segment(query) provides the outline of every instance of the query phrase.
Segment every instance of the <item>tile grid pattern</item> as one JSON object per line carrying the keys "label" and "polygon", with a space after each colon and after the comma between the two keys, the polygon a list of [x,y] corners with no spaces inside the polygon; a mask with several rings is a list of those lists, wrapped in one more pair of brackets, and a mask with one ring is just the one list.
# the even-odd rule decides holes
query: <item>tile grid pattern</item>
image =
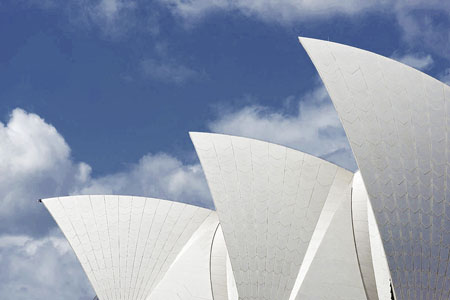
{"label": "tile grid pattern", "polygon": [[212,211],[205,209],[180,203],[150,198],[123,196],[87,195],[45,199],[42,201],[58,224],[71,245],[100,300],[124,300],[133,299],[140,300],[146,298],[165,273],[187,241],[209,215]]}
{"label": "tile grid pattern", "polygon": [[251,139],[217,134],[191,133],[191,137],[199,157],[211,191],[223,231],[239,294],[239,299],[281,299],[288,299],[298,273],[302,261],[324,203],[339,167],[315,157],[281,146]]}
{"label": "tile grid pattern", "polygon": [[356,252],[354,236],[352,228],[352,211],[351,207],[352,189],[352,176],[339,176],[339,183],[333,186],[333,190],[331,191],[327,200],[326,207],[331,202],[329,209],[333,211],[330,222],[321,241],[295,300],[311,299],[332,300],[366,300],[367,298],[361,275]]}
{"label": "tile grid pattern", "polygon": [[450,239],[450,203],[448,186],[450,182],[449,151],[450,120],[449,115],[450,87],[421,72],[387,58],[362,50],[330,42],[301,38],[301,42],[307,51],[325,84],[342,122],[359,166],[370,197],[382,237],[397,298],[402,299],[448,299],[450,291],[450,276],[448,272]]}
{"label": "tile grid pattern", "polygon": [[[145,300],[213,300],[211,286],[210,267],[211,247],[214,235],[218,226],[218,217],[213,211],[186,243],[166,273],[150,294]],[[226,272],[220,275],[226,281]],[[224,268],[226,263],[223,263]]]}
{"label": "tile grid pattern", "polygon": [[354,237],[358,260],[368,300],[375,300],[379,299],[375,277],[374,264],[372,257],[371,245],[368,218],[368,197],[360,172],[358,172],[354,175],[352,187],[352,197],[351,201],[352,205],[352,216]]}
{"label": "tile grid pattern", "polygon": [[226,268],[227,250],[221,226],[218,224],[212,243],[210,259],[210,271],[211,287],[213,296],[213,300],[228,300],[227,285]]}
{"label": "tile grid pattern", "polygon": [[381,237],[372,207],[369,199],[367,196],[368,216],[368,222],[370,237],[370,242],[372,255],[372,259],[373,263],[378,295],[378,299],[390,299],[391,297],[390,287],[391,283],[391,278],[387,260],[385,252],[383,246]]}

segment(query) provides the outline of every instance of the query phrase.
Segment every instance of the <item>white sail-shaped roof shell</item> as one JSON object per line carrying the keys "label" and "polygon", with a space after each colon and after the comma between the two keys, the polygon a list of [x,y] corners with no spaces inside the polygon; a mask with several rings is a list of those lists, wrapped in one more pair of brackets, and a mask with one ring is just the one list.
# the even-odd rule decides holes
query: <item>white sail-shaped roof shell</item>
{"label": "white sail-shaped roof shell", "polygon": [[355,156],[371,201],[382,238],[397,299],[448,299],[450,291],[450,277],[447,273],[449,262],[450,230],[450,202],[448,188],[449,166],[450,87],[419,71],[395,61],[363,50],[330,42],[304,38],[300,38],[318,71],[329,93],[341,120]]}
{"label": "white sail-shaped roof shell", "polygon": [[390,276],[380,236],[360,173],[351,176],[342,174],[334,183],[330,191],[322,211],[289,299],[347,299],[390,299]]}
{"label": "white sail-shaped roof shell", "polygon": [[[175,260],[159,283],[147,298],[147,300],[177,300],[181,299],[192,300],[212,300],[218,297],[213,297],[213,293],[211,283],[211,274],[210,269],[212,244],[216,231],[220,231],[217,215],[213,212],[195,232],[180,252]],[[226,289],[226,264],[223,260],[223,266],[219,274],[215,274],[215,280],[224,283]],[[226,259],[226,251],[225,244],[221,243],[219,246]]]}
{"label": "white sail-shaped roof shell", "polygon": [[232,273],[231,269],[227,270],[227,260],[228,255],[222,230],[219,225],[214,235],[212,244],[211,248],[210,263],[210,270],[211,288],[214,296],[214,300],[231,300],[229,293],[229,289],[228,278],[234,282],[234,276]]}
{"label": "white sail-shaped roof shell", "polygon": [[[310,269],[313,262],[316,258],[319,249],[323,247],[324,238],[330,228],[331,222],[338,223],[346,222],[345,218],[339,218],[335,219],[335,215],[344,201],[350,201],[351,195],[351,186],[353,174],[347,171],[343,172],[338,172],[329,192],[315,229],[308,246],[299,272],[290,296],[289,300],[317,297],[321,299],[315,290],[324,288],[323,284],[327,284],[324,280],[311,291],[309,287],[304,288],[303,284],[307,275],[311,278]],[[350,251],[344,255],[347,255],[356,263],[346,269],[342,270],[341,274],[346,272],[347,270],[352,271],[357,264],[355,251]],[[341,252],[332,252],[326,259],[330,261],[338,259]],[[344,233],[347,237],[350,236],[351,241],[354,245],[353,234],[351,228]],[[334,245],[338,248],[348,248],[346,241],[338,240],[339,242],[344,241],[343,245]],[[328,275],[333,277],[337,274],[328,271]],[[341,289],[345,294],[345,286]],[[313,268],[312,273],[318,273]],[[300,297],[300,287],[303,291]],[[325,258],[323,254],[321,258],[323,260]]]}
{"label": "white sail-shaped roof shell", "polygon": [[[189,262],[186,257],[202,262],[204,257],[209,256],[209,247],[205,253],[194,251],[199,249],[199,244],[212,243],[212,238],[218,224],[214,211],[181,203],[151,198],[124,196],[85,195],[45,199],[42,201],[56,221],[72,247],[100,300],[146,299],[165,275],[176,281],[184,274],[166,274],[170,267],[178,268],[189,267]],[[195,277],[186,280],[186,284],[194,286],[194,279],[209,283],[209,259],[207,265],[201,264],[197,267],[203,271]],[[209,285],[198,291],[199,297],[191,299],[200,299],[211,290]],[[158,291],[165,290],[162,285]],[[190,291],[184,291],[187,297]],[[226,273],[222,278],[226,281]]]}
{"label": "white sail-shaped roof shell", "polygon": [[[353,228],[356,250],[362,278],[367,295],[368,300],[374,300],[379,299],[375,275],[369,227],[369,222],[368,220],[370,211],[368,196],[359,170],[354,176],[352,186],[352,202],[351,212],[353,224]],[[389,287],[389,280],[386,285]]]}
{"label": "white sail-shaped roof shell", "polygon": [[185,245],[165,275],[147,298],[149,300],[237,300],[234,277],[231,268],[227,265],[228,255],[221,227],[216,214],[212,213],[208,217]]}
{"label": "white sail-shaped roof shell", "polygon": [[389,269],[382,241],[378,227],[371,204],[367,197],[368,217],[368,222],[370,239],[370,245],[372,257],[373,269],[375,277],[378,299],[391,299],[391,278]]}
{"label": "white sail-shaped roof shell", "polygon": [[261,141],[246,138],[217,134],[191,133],[191,137],[205,173],[219,217],[235,277],[239,299],[288,299],[290,295],[308,245],[331,187],[341,174],[351,177],[352,173],[323,160],[301,152],[281,146]]}
{"label": "white sail-shaped roof shell", "polygon": [[318,224],[325,223],[326,229],[317,250],[315,252],[299,290],[295,298],[296,300],[309,299],[334,300],[363,300],[368,299],[362,279],[360,267],[355,246],[352,213],[352,177],[347,176],[339,179],[339,183],[330,194],[325,205],[324,210]]}
{"label": "white sail-shaped roof shell", "polygon": [[[250,165],[255,179],[249,181],[237,174],[240,190],[245,190],[248,198],[226,197],[226,203],[219,203],[228,210],[218,209],[218,213],[205,209],[181,203],[142,197],[93,195],[54,198],[42,200],[68,239],[100,299],[193,300],[233,300],[244,299],[242,288],[254,287],[255,277],[258,284],[247,298],[260,299],[274,299],[280,295],[286,299],[365,299],[369,291],[364,287],[370,284],[382,295],[389,295],[389,274],[376,224],[371,215],[367,195],[359,175],[312,156],[280,146],[255,140],[215,134],[198,134],[192,138],[199,152],[208,149],[203,138],[212,138],[214,152],[230,142],[237,157],[224,156],[216,157],[216,164],[204,153],[199,153],[205,168],[219,166],[221,172],[234,172],[225,164],[234,161],[239,172],[245,172]],[[225,188],[232,191],[229,174],[223,176]],[[365,278],[364,266],[370,266],[375,276]],[[219,224],[221,214],[237,223]],[[224,225],[234,230],[231,238],[221,229]],[[361,255],[357,250],[370,249],[369,255]],[[242,267],[247,267],[248,277],[242,277]],[[362,237],[358,239],[358,226],[364,229]],[[257,211],[263,211],[262,219],[258,219]],[[227,247],[239,252],[228,254]],[[244,155],[248,149],[254,151],[249,155]],[[256,250],[256,258],[250,255]],[[273,287],[273,279],[278,285]],[[252,203],[260,207],[251,207]]]}

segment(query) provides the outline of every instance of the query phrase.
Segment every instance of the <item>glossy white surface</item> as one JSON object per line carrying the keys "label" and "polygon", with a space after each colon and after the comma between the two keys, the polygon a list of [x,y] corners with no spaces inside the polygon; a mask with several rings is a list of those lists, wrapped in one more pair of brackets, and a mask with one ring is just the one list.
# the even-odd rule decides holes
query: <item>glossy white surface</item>
{"label": "glossy white surface", "polygon": [[211,286],[212,292],[213,290],[214,300],[228,300],[227,273],[226,262],[227,264],[227,251],[223,234],[221,226],[219,225],[215,233],[211,250],[210,264]]}
{"label": "glossy white surface", "polygon": [[190,133],[192,139],[207,179],[223,231],[240,299],[288,299],[297,276],[304,256],[328,194],[338,171],[351,173],[323,160],[286,147],[252,139],[225,135],[204,133]]}
{"label": "glossy white surface", "polygon": [[226,259],[226,264],[227,286],[228,300],[238,300],[239,298],[236,283],[231,265],[231,264],[228,253]]}
{"label": "glossy white surface", "polygon": [[[378,295],[377,286],[375,278],[374,265],[372,257],[371,244],[368,219],[369,210],[368,205],[369,199],[360,173],[358,170],[353,177],[352,190],[352,213],[353,227],[357,256],[363,281],[368,300],[374,300],[378,299]],[[387,285],[389,286],[389,281]]]}
{"label": "glossy white surface", "polygon": [[131,299],[145,299],[159,282],[193,234],[213,211],[180,203],[150,198],[123,196],[85,195],[45,199],[41,200],[54,218],[71,245],[100,300]]}
{"label": "glossy white surface", "polygon": [[[210,265],[211,247],[214,235],[218,226],[218,219],[215,213],[211,213],[186,244],[157,286],[154,289],[147,300],[177,300],[181,299],[186,300],[217,300],[218,298],[212,296],[210,270]],[[227,275],[223,272],[223,279]],[[225,272],[225,260],[223,266]]]}
{"label": "glossy white surface", "polygon": [[378,296],[380,300],[391,300],[391,295],[390,288],[391,278],[389,269],[381,238],[372,208],[369,200],[368,203],[368,221],[370,237],[371,250],[377,289]]}
{"label": "glossy white surface", "polygon": [[296,300],[311,299],[336,300],[362,300],[367,299],[366,294],[362,280],[357,257],[352,225],[351,202],[352,176],[341,176],[340,181],[330,193],[328,197],[326,205],[327,211],[324,211],[324,219],[328,224],[319,246],[312,260],[304,278],[299,291],[296,295]]}
{"label": "glossy white surface", "polygon": [[336,179],[334,181],[327,198],[308,247],[293,288],[290,295],[290,300],[296,299],[302,285],[305,277],[310,267],[327,231],[336,212],[342,203],[348,196],[348,185],[352,182],[353,174],[343,169],[339,169],[336,175]]}
{"label": "glossy white surface", "polygon": [[353,150],[368,192],[383,241],[396,294],[397,299],[448,299],[450,291],[450,278],[448,273],[450,238],[450,201],[448,188],[450,169],[448,165],[450,154],[449,114],[450,110],[450,87],[423,73],[393,60],[359,49],[330,42],[304,38],[300,38],[324,82],[339,115]]}

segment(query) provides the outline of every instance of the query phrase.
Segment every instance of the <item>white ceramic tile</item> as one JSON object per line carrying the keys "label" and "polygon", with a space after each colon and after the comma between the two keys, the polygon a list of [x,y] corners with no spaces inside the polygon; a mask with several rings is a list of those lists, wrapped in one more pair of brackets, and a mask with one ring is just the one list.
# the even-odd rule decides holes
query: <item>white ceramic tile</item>
{"label": "white ceramic tile", "polygon": [[[173,263],[179,253],[197,230],[213,212],[209,210],[181,203],[150,198],[123,196],[84,195],[45,199],[41,200],[58,224],[74,250],[98,297],[102,300],[109,300],[146,299]],[[206,272],[209,283],[209,268]]]}
{"label": "white ceramic tile", "polygon": [[[288,299],[307,247],[325,201],[336,174],[341,168],[318,158],[278,145],[252,139],[218,134],[198,133],[191,133],[191,137],[204,170],[222,227],[240,299]],[[342,169],[344,173],[352,174]]]}
{"label": "white ceramic tile", "polygon": [[326,41],[304,38],[300,38],[325,84],[342,122],[366,186],[384,244],[397,299],[439,299],[448,297],[447,288],[441,283],[448,279],[445,274],[449,263],[448,257],[438,255],[448,251],[448,242],[445,237],[450,228],[441,226],[448,220],[449,201],[447,191],[449,152],[449,86],[419,71],[395,61],[367,51]]}

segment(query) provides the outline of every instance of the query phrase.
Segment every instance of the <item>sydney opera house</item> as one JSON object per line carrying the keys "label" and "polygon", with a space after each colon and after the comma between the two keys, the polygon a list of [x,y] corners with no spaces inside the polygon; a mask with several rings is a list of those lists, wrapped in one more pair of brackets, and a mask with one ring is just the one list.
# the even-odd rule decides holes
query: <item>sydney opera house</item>
{"label": "sydney opera house", "polygon": [[450,87],[426,74],[395,61],[360,49],[330,42],[300,37],[301,43],[314,63],[338,113],[360,170],[354,173],[317,157],[279,145],[243,137],[209,133],[189,133],[205,174],[215,207],[215,211],[182,203],[158,199],[131,196],[87,195],[52,198],[42,200],[71,245],[97,295],[99,300],[302,300],[449,299],[450,295],[450,251],[450,193],[446,191],[450,183]]}

